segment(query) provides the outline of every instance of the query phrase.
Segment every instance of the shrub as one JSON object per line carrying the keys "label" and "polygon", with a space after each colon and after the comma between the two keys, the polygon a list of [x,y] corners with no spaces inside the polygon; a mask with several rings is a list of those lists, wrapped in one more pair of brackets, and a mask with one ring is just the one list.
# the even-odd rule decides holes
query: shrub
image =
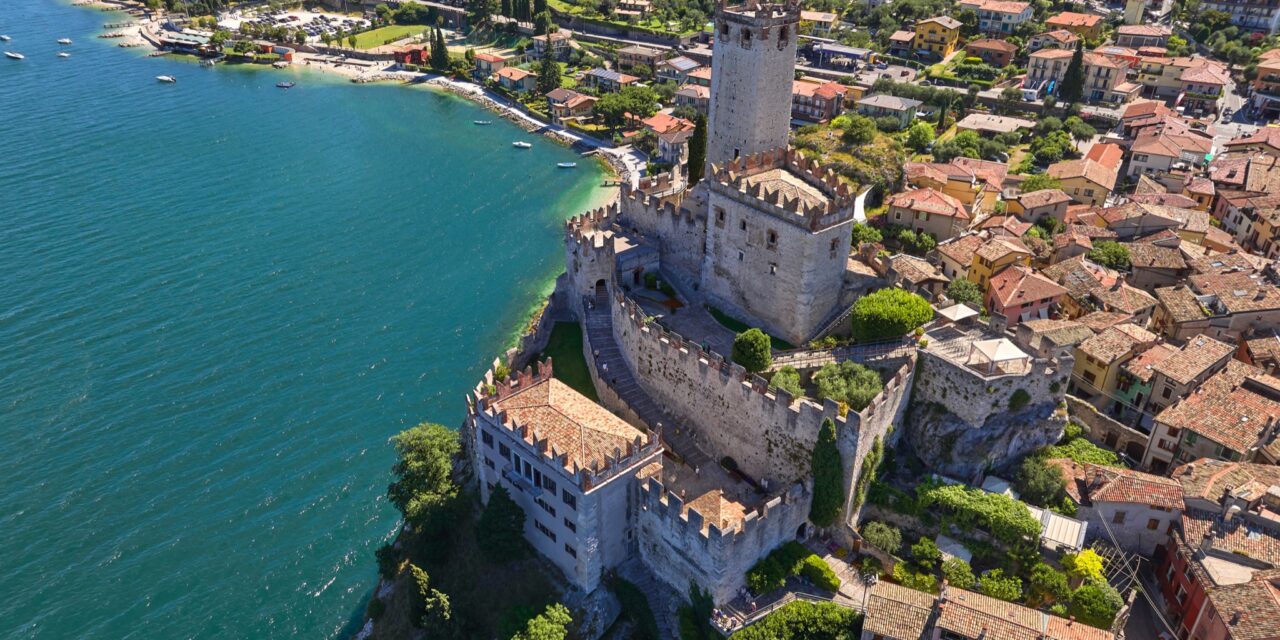
{"label": "shrub", "polygon": [[508,562],[523,558],[527,551],[527,544],[523,536],[523,529],[526,515],[523,509],[513,501],[505,488],[499,485],[495,487],[479,520],[476,537],[480,547],[485,556],[496,562]]}
{"label": "shrub", "polygon": [[1047,463],[1045,458],[1038,457],[1027,457],[1022,463],[1014,480],[1014,484],[1023,500],[1041,507],[1046,507],[1052,504],[1061,502],[1065,494],[1066,481],[1059,467]]}
{"label": "shrub", "polygon": [[788,365],[782,367],[776,371],[770,380],[770,387],[787,391],[794,398],[799,398],[804,395],[799,372],[793,367]]}
{"label": "shrub", "polygon": [[845,404],[855,411],[860,411],[868,406],[884,387],[878,373],[863,365],[847,360],[839,363],[828,363],[813,375],[813,381],[817,388],[817,398],[822,399],[831,399]]}
{"label": "shrub", "polygon": [[943,485],[930,482],[917,486],[917,495],[921,506],[927,510],[936,505],[944,511],[952,522],[963,529],[978,527],[988,531],[998,540],[1010,546],[1021,546],[1038,539],[1040,532],[1040,521],[1031,515],[1024,504],[1003,494],[989,493],[976,488],[957,485]]}
{"label": "shrub", "polygon": [[1088,582],[1100,582],[1106,580],[1103,568],[1103,562],[1101,556],[1091,549],[1085,549],[1078,553],[1067,554],[1062,558],[1062,563],[1068,575],[1074,578],[1082,579]]}
{"label": "shrub", "polygon": [[1080,463],[1089,463],[1107,466],[1121,466],[1117,455],[1112,451],[1101,448],[1084,438],[1079,437],[1063,443],[1048,447],[1040,454],[1047,458],[1067,458]]}
{"label": "shrub", "polygon": [[658,279],[656,272],[644,272],[643,278],[644,286],[649,289],[657,289]]}
{"label": "shrub", "polygon": [[769,337],[758,328],[752,328],[737,335],[732,346],[731,356],[733,361],[742,366],[748,371],[754,373],[766,370],[771,366],[772,362]]}
{"label": "shrub", "polygon": [[384,544],[376,550],[375,554],[377,561],[379,573],[383,578],[390,579],[394,578],[399,567],[400,554],[389,542]]}
{"label": "shrub", "polygon": [[1030,401],[1030,396],[1028,392],[1022,389],[1016,389],[1009,399],[1008,407],[1011,412],[1015,412],[1025,407]]}
{"label": "shrub", "polygon": [[1114,621],[1115,616],[1123,605],[1123,599],[1119,592],[1105,582],[1087,584],[1079,588],[1072,594],[1070,604],[1068,608],[1069,613],[1085,624],[1099,628],[1108,629]]}
{"label": "shrub", "polygon": [[862,223],[855,223],[852,230],[853,244],[855,248],[865,243],[877,243],[882,242],[883,238],[881,233],[878,229]]}
{"label": "shrub", "polygon": [[1070,590],[1066,576],[1061,572],[1042,562],[1037,562],[1029,573],[1028,605],[1037,606],[1042,603],[1052,601],[1066,601],[1070,596]]}
{"label": "shrub", "polygon": [[494,379],[499,382],[505,381],[510,374],[510,368],[504,363],[499,363],[494,370]]}
{"label": "shrub", "polygon": [[854,610],[830,603],[813,603],[802,601],[795,601],[786,605],[754,624],[733,634],[731,640],[776,640],[782,638],[804,638],[808,640],[857,640],[860,636],[861,615]]}
{"label": "shrub", "polygon": [[982,290],[974,283],[966,279],[958,279],[950,281],[946,289],[946,296],[956,303],[964,303],[979,306],[982,304]]}
{"label": "shrub", "polygon": [[841,454],[837,448],[834,423],[829,418],[822,421],[819,433],[811,455],[811,469],[813,476],[814,486],[809,519],[817,526],[826,527],[835,523],[845,499]]}
{"label": "shrub", "polygon": [[712,627],[710,622],[714,608],[714,602],[710,593],[702,590],[695,584],[691,582],[689,597],[689,604],[678,608],[680,640],[721,640],[722,636]]}
{"label": "shrub", "polygon": [[952,557],[943,562],[942,567],[942,575],[948,582],[952,586],[962,589],[972,589],[976,582],[976,578],[969,563],[960,558]]}
{"label": "shrub", "polygon": [[980,593],[995,598],[1012,602],[1020,600],[1022,596],[1022,582],[1017,576],[1005,576],[1003,569],[993,569],[979,578],[977,588]]}
{"label": "shrub", "polygon": [[876,121],[865,116],[858,115],[854,115],[849,117],[849,126],[845,128],[841,136],[841,140],[845,143],[851,145],[865,145],[873,142],[877,133]]}
{"label": "shrub", "polygon": [[1112,240],[1101,240],[1093,244],[1094,248],[1087,255],[1088,259],[1099,264],[1113,269],[1126,270],[1130,268],[1130,255],[1128,247]]}
{"label": "shrub", "polygon": [[936,566],[941,559],[941,553],[937,546],[932,539],[925,537],[921,537],[916,543],[911,546],[911,551],[913,559],[920,565],[931,569]]}
{"label": "shrub", "polygon": [[893,569],[893,580],[904,587],[935,594],[938,590],[936,577],[928,573],[917,571],[910,563],[898,562]]}
{"label": "shrub", "polygon": [[827,563],[816,555],[811,554],[802,561],[800,574],[809,580],[816,586],[822,589],[833,592],[838,591],[841,584],[840,579]]}
{"label": "shrub", "polygon": [[757,562],[747,573],[747,584],[750,590],[758,595],[783,587],[787,578],[799,574],[804,559],[811,553],[796,541],[789,541],[770,552],[768,556]]}
{"label": "shrub", "polygon": [[884,446],[881,437],[877,436],[873,442],[873,446],[866,456],[860,469],[858,478],[855,485],[854,492],[850,508],[851,512],[856,512],[862,505],[870,488],[874,484],[884,451]]}
{"label": "shrub", "polygon": [[880,290],[859,299],[853,306],[852,318],[853,334],[856,340],[863,341],[900,337],[931,320],[934,312],[928,302],[918,295],[901,289],[891,288]]}
{"label": "shrub", "polygon": [[864,525],[861,532],[862,537],[871,545],[891,555],[895,555],[898,551],[902,544],[901,533],[897,528],[879,521],[871,521]]}

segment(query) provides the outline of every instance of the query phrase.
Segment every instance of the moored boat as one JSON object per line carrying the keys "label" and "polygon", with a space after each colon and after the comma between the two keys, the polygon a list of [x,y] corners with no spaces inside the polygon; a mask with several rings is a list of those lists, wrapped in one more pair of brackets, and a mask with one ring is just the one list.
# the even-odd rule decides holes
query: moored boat
{"label": "moored boat", "polygon": [[68,45],[72,44],[72,40],[69,38],[62,38],[57,40],[57,43],[61,45]]}
{"label": "moored boat", "polygon": [[557,163],[557,167],[562,168],[574,168],[577,166],[577,162],[560,162],[562,163]]}
{"label": "moored boat", "polygon": [[11,40],[11,37],[7,35],[0,35],[0,41],[7,42]]}
{"label": "moored boat", "polygon": [[475,120],[474,119],[473,124],[478,125],[488,125],[492,124],[492,121],[488,120]]}
{"label": "moored boat", "polygon": [[156,80],[162,83],[176,83],[176,78],[172,76],[164,75],[159,75],[161,76],[156,76]]}
{"label": "moored boat", "polygon": [[512,147],[523,149],[528,149],[532,147],[532,144],[522,141],[516,141],[512,143]]}
{"label": "moored boat", "polygon": [[281,82],[276,84],[276,88],[286,89],[290,89],[297,85],[295,82],[290,81],[288,82]]}
{"label": "moored boat", "polygon": [[24,55],[20,53],[8,51],[5,51],[4,54],[8,58],[16,60],[21,60],[26,59]]}
{"label": "moored boat", "polygon": [[56,55],[61,58],[67,58],[71,57],[71,54],[66,52],[60,52]]}

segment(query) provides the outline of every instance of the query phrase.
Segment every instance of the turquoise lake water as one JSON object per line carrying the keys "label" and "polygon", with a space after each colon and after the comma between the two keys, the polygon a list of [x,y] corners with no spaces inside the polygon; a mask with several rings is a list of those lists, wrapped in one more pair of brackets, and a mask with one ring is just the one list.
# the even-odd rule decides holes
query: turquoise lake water
{"label": "turquoise lake water", "polygon": [[[392,456],[387,437],[422,420],[459,425],[465,392],[509,340],[562,267],[561,221],[600,197],[601,170],[585,161],[573,172],[554,167],[575,154],[499,121],[487,128],[470,124],[485,113],[465,101],[422,89],[361,85],[301,72],[290,92],[273,88],[287,74],[244,68],[204,69],[186,61],[154,59],[94,37],[114,16],[49,0],[0,1],[0,32],[14,37],[0,48],[24,52],[24,62],[0,61],[0,474],[0,638],[332,638],[350,630],[376,580],[373,551],[396,527],[396,514],[383,498]],[[74,38],[71,59],[56,58],[59,37]],[[514,138],[534,142],[529,152],[511,149]],[[159,73],[178,76],[177,85],[157,84]]]}

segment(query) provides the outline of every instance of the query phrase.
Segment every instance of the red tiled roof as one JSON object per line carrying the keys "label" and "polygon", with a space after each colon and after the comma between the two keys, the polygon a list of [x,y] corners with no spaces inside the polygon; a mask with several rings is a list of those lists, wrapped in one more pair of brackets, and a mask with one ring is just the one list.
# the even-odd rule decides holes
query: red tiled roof
{"label": "red tiled roof", "polygon": [[1045,300],[1055,300],[1066,293],[1066,289],[1028,267],[1014,264],[990,279],[990,295],[1000,303],[1001,307],[1007,307],[1014,303],[1021,304]]}
{"label": "red tiled roof", "polygon": [[1064,11],[1045,20],[1046,26],[1073,27],[1080,27],[1091,28],[1101,23],[1102,19],[1100,16]]}
{"label": "red tiled roof", "polygon": [[1123,161],[1124,152],[1123,148],[1118,145],[1109,143],[1100,143],[1093,145],[1085,155],[1085,159],[1092,160],[1110,169],[1118,170]]}
{"label": "red tiled roof", "polygon": [[547,439],[555,450],[567,456],[567,466],[577,465],[586,468],[605,465],[617,448],[626,452],[637,437],[644,440],[645,434],[558,380],[553,378],[522,389],[496,402],[493,409],[506,413],[508,420],[520,425],[529,425],[538,437]]}
{"label": "red tiled roof", "polygon": [[918,211],[950,217],[968,219],[970,215],[961,202],[955,198],[930,188],[923,188],[892,195],[887,203],[891,207],[899,207],[914,211]]}

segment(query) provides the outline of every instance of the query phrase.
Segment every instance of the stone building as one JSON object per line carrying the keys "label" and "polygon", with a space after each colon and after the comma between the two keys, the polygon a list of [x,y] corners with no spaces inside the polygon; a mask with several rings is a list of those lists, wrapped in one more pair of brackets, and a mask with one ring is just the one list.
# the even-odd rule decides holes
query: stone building
{"label": "stone building", "polygon": [[1165,537],[1180,520],[1184,507],[1182,486],[1178,481],[1121,467],[1110,467],[1064,459],[1054,459],[1047,462],[1060,468],[1066,481],[1066,490],[1069,497],[1077,506],[1076,516],[1088,523],[1090,537],[1106,540],[1125,551],[1151,557],[1165,541]]}

